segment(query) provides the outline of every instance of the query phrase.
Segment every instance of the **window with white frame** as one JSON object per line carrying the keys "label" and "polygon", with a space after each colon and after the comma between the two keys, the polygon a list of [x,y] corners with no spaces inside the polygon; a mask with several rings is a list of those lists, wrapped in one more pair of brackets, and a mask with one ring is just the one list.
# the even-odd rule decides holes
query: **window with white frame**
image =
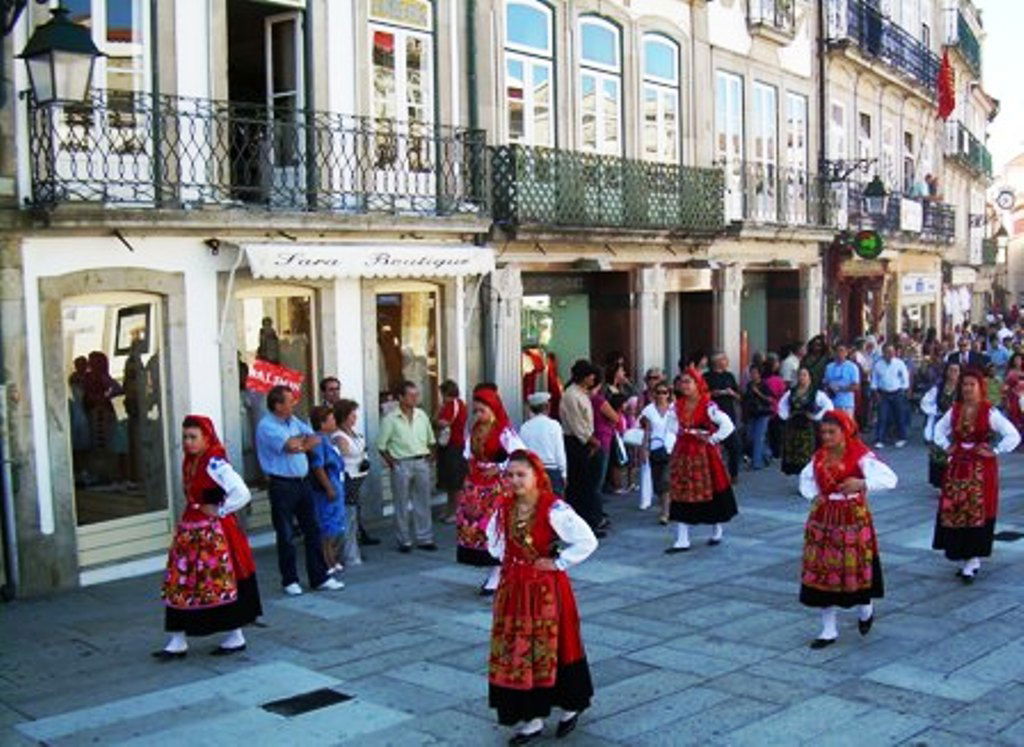
{"label": "window with white frame", "polygon": [[505,120],[509,142],[538,146],[551,147],[555,144],[554,129],[553,65],[554,61],[553,13],[551,8],[538,0],[509,0],[506,4],[505,27]]}
{"label": "window with white frame", "polygon": [[916,179],[916,167],[914,145],[914,134],[906,130],[903,135],[903,191],[908,194],[913,193]]}
{"label": "window with white frame", "polygon": [[148,51],[148,4],[140,0],[63,0],[63,6],[68,10],[70,20],[91,29],[93,40],[97,47],[104,55],[97,61],[96,76],[93,82],[94,87],[125,94],[147,91],[150,86]]}
{"label": "window with white frame", "polygon": [[887,188],[891,189],[898,184],[898,174],[896,157],[895,128],[891,122],[883,122],[881,130],[882,136],[880,166],[881,170],[880,176]]}
{"label": "window with white frame", "polygon": [[679,47],[675,42],[659,34],[645,34],[643,41],[643,154],[647,160],[675,163],[679,163],[680,119],[680,92]]}
{"label": "window with white frame", "polygon": [[832,101],[830,106],[829,125],[829,151],[831,160],[843,160],[847,158],[847,139],[846,108],[841,102]]}
{"label": "window with white frame", "polygon": [[775,87],[761,82],[754,82],[752,90],[751,132],[752,147],[749,170],[747,174],[747,198],[752,201],[757,217],[767,220],[774,220],[776,216],[777,182],[777,91]]}
{"label": "window with white frame", "polygon": [[728,220],[737,220],[742,218],[743,197],[742,192],[743,179],[742,174],[744,154],[744,133],[743,78],[737,74],[719,70],[715,74],[715,162],[723,167],[725,179],[726,196],[726,215]]}
{"label": "window with white frame", "polygon": [[579,107],[581,112],[580,127],[580,147],[585,151],[614,155],[622,155],[622,119],[621,115],[622,95],[620,33],[618,26],[594,16],[584,16],[579,21],[580,59]]}
{"label": "window with white frame", "polygon": [[[865,112],[859,112],[858,119],[857,148],[857,158],[871,160],[873,157],[874,150],[873,145],[873,123],[871,115]],[[861,171],[863,180],[867,178],[867,174]]]}
{"label": "window with white frame", "polygon": [[808,166],[807,133],[808,129],[808,100],[806,96],[788,91],[786,97],[786,139],[787,167],[794,171],[805,172]]}

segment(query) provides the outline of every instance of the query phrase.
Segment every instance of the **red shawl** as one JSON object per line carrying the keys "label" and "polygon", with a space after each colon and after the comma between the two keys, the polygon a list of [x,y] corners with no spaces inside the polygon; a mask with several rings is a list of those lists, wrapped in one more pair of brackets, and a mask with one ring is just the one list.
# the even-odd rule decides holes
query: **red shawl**
{"label": "red shawl", "polygon": [[[495,388],[485,387],[478,387],[473,394],[473,400],[482,404],[489,408],[494,415],[494,419],[491,424],[482,445],[482,454],[475,455],[488,460],[502,451],[501,436],[505,429],[509,427],[510,421],[500,396]],[[474,430],[477,428],[477,424],[473,424]]]}
{"label": "red shawl", "polygon": [[219,439],[211,419],[201,415],[190,415],[185,418],[185,427],[198,427],[205,437],[207,444],[206,450],[196,455],[185,454],[182,465],[183,479],[183,485],[190,503],[202,503],[202,497],[205,490],[219,487],[212,477],[208,474],[207,467],[211,459],[216,458],[227,459],[225,448]]}
{"label": "red shawl", "polygon": [[858,462],[871,451],[858,436],[858,427],[855,420],[844,410],[830,410],[823,416],[823,420],[833,420],[838,423],[844,438],[844,451],[840,463],[829,463],[827,459],[829,451],[825,448],[818,449],[813,458],[813,469],[820,489],[826,494],[839,492],[839,485],[847,478],[853,476],[862,477]]}
{"label": "red shawl", "polygon": [[683,375],[692,379],[697,386],[698,400],[687,419],[685,412],[685,400],[682,396],[676,400],[675,405],[678,421],[682,428],[693,427],[692,421],[702,413],[706,413],[708,407],[711,403],[710,390],[701,372],[695,366],[690,366],[684,371]]}

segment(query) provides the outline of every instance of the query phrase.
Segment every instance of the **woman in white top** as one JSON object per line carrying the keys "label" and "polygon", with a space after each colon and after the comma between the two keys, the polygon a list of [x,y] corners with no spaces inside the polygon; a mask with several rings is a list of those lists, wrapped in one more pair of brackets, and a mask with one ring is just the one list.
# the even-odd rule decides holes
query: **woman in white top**
{"label": "woman in white top", "polygon": [[[661,381],[653,389],[653,401],[644,408],[640,415],[640,424],[644,431],[644,442],[640,452],[640,460],[642,464],[642,482],[646,479],[650,480],[653,495],[657,496],[661,508],[660,523],[667,524],[669,520],[668,477],[668,467],[671,454],[674,448],[678,426],[671,398],[671,390],[667,382]],[[641,509],[646,509],[650,504],[648,500],[647,505],[641,504]]]}
{"label": "woman in white top", "polygon": [[923,397],[920,403],[921,410],[927,416],[923,434],[925,443],[929,445],[929,483],[937,488],[941,488],[948,461],[946,451],[934,444],[934,428],[936,423],[952,406],[958,392],[961,367],[956,361],[946,364],[943,382],[931,388]]}
{"label": "woman in white top", "polygon": [[822,609],[822,631],[810,646],[816,650],[831,645],[838,638],[837,609],[857,606],[861,636],[869,632],[873,622],[873,599],[883,597],[884,587],[876,533],[867,500],[868,491],[890,489],[897,485],[897,475],[879,460],[857,436],[857,423],[844,410],[830,410],[821,419],[821,446],[799,475],[800,493],[813,503],[806,523],[800,594],[801,604]]}
{"label": "woman in white top", "polygon": [[360,516],[361,502],[361,489],[369,472],[365,437],[356,430],[358,419],[358,402],[342,398],[335,406],[335,420],[339,428],[332,437],[332,441],[341,453],[345,470],[346,531],[344,541],[344,564],[359,565],[362,561],[359,545],[377,545],[381,541],[368,535],[363,527]]}
{"label": "woman in white top", "polygon": [[[986,399],[987,385],[984,374],[969,369],[961,375],[957,400],[936,424],[933,435],[935,444],[949,453],[949,460],[936,519],[933,548],[943,550],[947,559],[964,562],[957,575],[966,583],[972,583],[980,565],[980,558],[991,556],[998,507],[999,487],[997,455],[1012,452],[1020,443],[1021,437],[1015,426]],[[1000,438],[995,446],[988,445],[995,435]]]}

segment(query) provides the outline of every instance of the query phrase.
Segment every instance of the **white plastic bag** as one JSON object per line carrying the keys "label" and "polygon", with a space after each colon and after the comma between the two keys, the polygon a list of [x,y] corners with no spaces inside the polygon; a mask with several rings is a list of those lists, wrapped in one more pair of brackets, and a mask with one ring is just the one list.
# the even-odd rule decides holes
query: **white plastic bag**
{"label": "white plastic bag", "polygon": [[654,493],[651,468],[649,463],[644,463],[641,468],[640,483],[640,493],[639,510],[646,510],[651,507]]}

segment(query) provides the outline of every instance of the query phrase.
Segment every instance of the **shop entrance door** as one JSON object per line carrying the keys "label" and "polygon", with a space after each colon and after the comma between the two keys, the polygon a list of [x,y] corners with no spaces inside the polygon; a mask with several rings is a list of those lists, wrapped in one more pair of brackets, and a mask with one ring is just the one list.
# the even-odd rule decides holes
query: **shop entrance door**
{"label": "shop entrance door", "polygon": [[429,283],[410,281],[379,285],[375,290],[378,367],[378,383],[380,415],[385,415],[397,406],[395,395],[404,380],[417,384],[421,394],[421,408],[433,417],[438,399],[438,389],[441,382],[440,357],[441,341],[440,288]]}
{"label": "shop entrance door", "polygon": [[166,413],[167,393],[163,349],[164,306],[161,297],[149,294],[121,292],[82,296],[66,300],[62,307],[62,338],[69,416],[79,568],[87,569],[165,550],[172,526],[169,497],[168,444]]}

